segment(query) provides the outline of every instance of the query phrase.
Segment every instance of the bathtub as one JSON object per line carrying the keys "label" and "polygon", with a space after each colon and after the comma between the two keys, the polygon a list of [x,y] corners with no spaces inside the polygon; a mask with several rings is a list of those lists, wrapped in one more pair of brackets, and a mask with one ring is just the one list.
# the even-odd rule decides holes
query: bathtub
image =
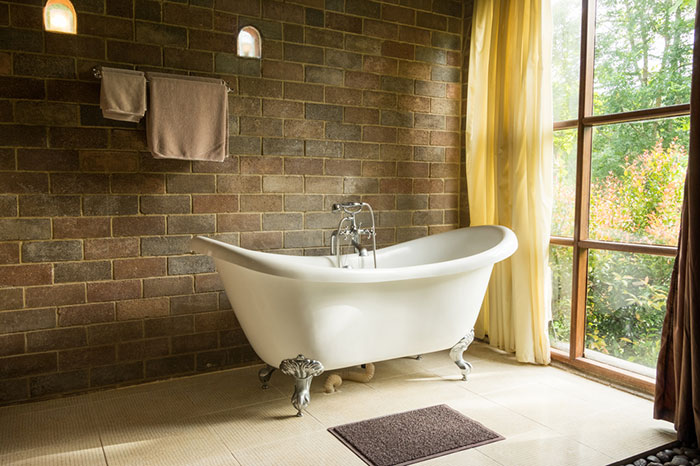
{"label": "bathtub", "polygon": [[192,251],[212,256],[229,300],[245,335],[257,354],[268,365],[260,373],[264,386],[275,367],[292,376],[299,382],[292,400],[300,416],[308,401],[308,386],[313,376],[329,370],[441,350],[453,347],[452,356],[465,378],[471,366],[461,359],[461,354],[473,339],[473,329],[494,264],[510,256],[517,249],[517,239],[511,230],[500,226],[480,226],[453,230],[379,249],[376,255],[378,269],[374,269],[372,254],[363,258],[356,254],[342,255],[342,264],[352,268],[338,268],[335,257],[293,256],[252,251],[205,237],[194,237],[191,243]]}

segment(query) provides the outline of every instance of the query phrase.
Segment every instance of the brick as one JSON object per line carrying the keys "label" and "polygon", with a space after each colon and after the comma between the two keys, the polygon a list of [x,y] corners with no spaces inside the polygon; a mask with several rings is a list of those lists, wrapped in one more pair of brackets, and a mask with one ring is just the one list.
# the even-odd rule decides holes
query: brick
{"label": "brick", "polygon": [[447,18],[443,16],[430,13],[417,11],[416,16],[416,25],[423,27],[430,29],[445,30],[447,29]]}
{"label": "brick", "polygon": [[215,175],[183,175],[171,174],[167,176],[167,193],[208,193],[215,192]]}
{"label": "brick", "polygon": [[95,304],[87,304],[63,307],[58,308],[58,325],[62,327],[81,325],[85,325],[113,321],[114,319],[114,303],[97,303]]}
{"label": "brick", "polygon": [[79,170],[78,159],[78,152],[73,150],[37,149],[18,149],[17,154],[17,167],[19,170],[38,171],[52,171]]}
{"label": "brick", "polygon": [[415,179],[413,191],[416,193],[439,193],[443,192],[444,186],[443,180],[435,179]]}
{"label": "brick", "polygon": [[235,54],[223,52],[219,52],[215,54],[214,67],[216,72],[218,73],[234,75],[243,75],[259,77],[261,74],[261,65],[259,60],[239,57]]}
{"label": "brick", "polygon": [[303,65],[281,61],[263,60],[261,71],[264,78],[278,79],[298,81],[303,81],[304,70]]}
{"label": "brick", "polygon": [[342,178],[336,177],[325,176],[323,177],[306,177],[305,182],[305,191],[308,193],[321,193],[325,194],[332,193],[338,193],[342,192]]}
{"label": "brick", "polygon": [[396,142],[396,128],[392,128],[379,126],[364,126],[363,129],[363,133],[362,137],[363,141],[378,142]]}
{"label": "brick", "polygon": [[235,328],[240,327],[233,311],[221,311],[217,312],[202,313],[194,315],[195,321],[195,330],[198,332],[203,332]]}
{"label": "brick", "polygon": [[[147,150],[147,147],[145,131],[135,131],[120,129],[111,129],[111,139],[112,147],[118,148],[124,150]],[[162,159],[159,163],[163,163]]]}
{"label": "brick", "polygon": [[356,33],[358,34],[362,33],[362,19],[342,14],[331,12],[326,12],[325,24],[327,28],[348,32]]}
{"label": "brick", "polygon": [[370,36],[385,39],[398,39],[398,26],[389,22],[370,20],[369,19],[364,21],[364,34]]}
{"label": "brick", "polygon": [[133,64],[150,65],[158,66],[162,65],[161,47],[157,45],[140,44],[136,44],[132,42],[125,42],[109,40],[107,43],[107,58],[111,61]]}
{"label": "brick", "polygon": [[111,264],[107,261],[99,262],[86,262],[54,264],[54,283],[81,282],[112,279]]}
{"label": "brick", "polygon": [[342,143],[330,141],[305,141],[305,151],[307,156],[339,157],[342,157],[343,149]]}
{"label": "brick", "polygon": [[45,34],[45,40],[46,52],[53,55],[65,55],[77,57],[82,57],[100,60],[104,59],[105,55],[105,44],[104,39],[77,35],[73,36],[71,35]]}
{"label": "brick", "polygon": [[282,232],[245,232],[241,234],[241,247],[248,249],[256,250],[279,249],[283,247],[283,239]]}
{"label": "brick", "polygon": [[261,225],[260,214],[254,213],[256,214],[222,214],[218,216],[218,220],[217,231],[221,232],[234,231],[232,232],[249,231],[257,231],[261,229]]}
{"label": "brick", "polygon": [[380,85],[380,76],[375,74],[362,72],[346,71],[345,74],[345,86],[350,87],[364,89],[379,89]]}
{"label": "brick", "polygon": [[85,260],[102,259],[106,259],[122,257],[137,256],[139,252],[139,242],[138,238],[107,238],[103,239],[89,239],[85,241]]}
{"label": "brick", "polygon": [[359,125],[349,124],[342,124],[334,122],[328,122],[326,125],[326,138],[329,139],[357,141],[361,140],[361,128]]}
{"label": "brick", "polygon": [[17,204],[17,196],[11,195],[0,195],[0,217],[16,217],[18,213]]}
{"label": "brick", "polygon": [[6,358],[0,358],[0,379],[17,377],[57,371],[57,358],[56,353],[44,353],[42,354],[35,354],[15,356]]}
{"label": "brick", "polygon": [[230,155],[222,162],[215,162],[197,161],[192,163],[192,171],[196,173],[238,173],[239,157]]}
{"label": "brick", "polygon": [[38,125],[47,125],[58,126],[77,125],[79,121],[78,105],[73,104],[27,101],[20,101],[15,104],[15,121],[19,123]]}
{"label": "brick", "polygon": [[58,353],[58,367],[61,372],[77,369],[88,368],[96,366],[102,366],[115,363],[116,357],[115,346],[111,345],[103,346],[81,348],[65,350]]}
{"label": "brick", "polygon": [[169,312],[169,302],[167,298],[155,298],[153,299],[142,299],[126,301],[122,301],[116,304],[116,310],[117,320],[124,320],[139,319],[168,316]]}
{"label": "brick", "polygon": [[[300,139],[284,138],[263,138],[263,155],[304,155],[304,141]],[[254,173],[248,167],[250,163],[260,160],[264,160],[266,157],[262,158],[241,158],[241,173]],[[281,173],[281,170],[273,172],[267,169],[261,173]],[[267,162],[263,166],[268,167]],[[259,162],[256,166],[260,166]]]}
{"label": "brick", "polygon": [[79,241],[36,241],[22,244],[22,256],[23,262],[52,262],[59,261],[78,260],[82,259],[82,243]]}
{"label": "brick", "polygon": [[263,99],[262,104],[262,114],[267,117],[290,118],[298,118],[303,116],[304,108],[304,104],[299,102],[294,102],[283,100],[277,100]]}
{"label": "brick", "polygon": [[337,228],[338,222],[338,216],[336,213],[326,212],[321,212],[319,213],[309,213],[305,214],[306,229],[309,230],[320,229]]}
{"label": "brick", "polygon": [[320,83],[332,85],[342,85],[343,81],[343,71],[332,68],[309,66],[305,66],[305,82]]}
{"label": "brick", "polygon": [[378,180],[371,178],[349,178],[344,178],[344,183],[343,192],[347,194],[353,194],[376,193],[378,192]]}
{"label": "brick", "polygon": [[151,297],[168,296],[188,294],[193,292],[193,284],[192,277],[186,276],[179,276],[177,277],[151,278],[147,278],[143,281],[144,293],[144,297]]}
{"label": "brick", "polygon": [[143,338],[144,334],[143,321],[139,320],[137,321],[116,322],[108,323],[98,324],[87,327],[88,337],[88,344],[91,346],[113,344],[125,341]]}
{"label": "brick", "polygon": [[361,173],[361,162],[354,160],[325,160],[325,169],[324,173],[327,175],[350,176],[359,176]]}
{"label": "brick", "polygon": [[363,101],[365,106],[382,108],[391,109],[396,108],[397,102],[397,95],[393,93],[374,91],[364,91],[363,96]]}
{"label": "brick", "polygon": [[20,77],[0,76],[0,97],[19,99],[45,99],[44,81],[39,79],[24,78]]}
{"label": "brick", "polygon": [[396,175],[396,162],[391,162],[365,161],[362,164],[362,176],[370,176],[387,177]]}
{"label": "brick", "polygon": [[[324,125],[322,121],[300,120],[285,120],[284,125],[284,135],[287,137],[293,137],[317,139],[322,139],[324,135]],[[303,145],[301,149],[303,153]]]}
{"label": "brick", "polygon": [[141,238],[141,255],[146,256],[155,256],[184,254],[190,251],[189,244],[190,236],[164,236],[160,237],[149,237]]}
{"label": "brick", "polygon": [[107,175],[74,173],[51,173],[50,177],[51,181],[51,192],[54,194],[88,194],[107,193],[109,190],[109,178]]}
{"label": "brick", "polygon": [[166,317],[162,318],[150,319],[144,321],[145,334],[146,338],[168,336],[193,333],[194,329],[194,321],[192,315],[185,315],[187,316]]}
{"label": "brick", "polygon": [[0,286],[22,286],[43,285],[52,283],[53,274],[50,264],[33,264],[31,265],[4,265],[0,266]]}
{"label": "brick", "polygon": [[434,115],[428,114],[416,113],[415,116],[415,128],[438,129],[445,129],[445,117],[441,115]]}
{"label": "brick", "polygon": [[178,315],[214,311],[218,310],[218,297],[216,293],[201,293],[193,295],[179,296],[170,298],[170,311],[171,315]]}
{"label": "brick", "polygon": [[215,271],[213,262],[211,258],[207,256],[193,255],[192,256],[168,257],[168,275],[180,275],[198,273],[209,273]]}
{"label": "brick", "polygon": [[9,335],[4,335],[0,336],[0,356],[9,356],[24,353],[25,351],[25,340],[24,335],[20,334],[13,334]]}
{"label": "brick", "polygon": [[48,177],[44,174],[34,173],[0,172],[0,192],[7,193],[17,193],[21,194],[28,193],[37,193],[48,192]]}
{"label": "brick", "polygon": [[430,177],[435,178],[457,178],[460,174],[460,165],[457,163],[434,163],[430,165]]}
{"label": "brick", "polygon": [[193,213],[213,213],[234,212],[238,212],[238,195],[226,195],[222,194],[208,195],[196,195],[192,197],[192,206]]}
{"label": "brick", "polygon": [[335,50],[330,49],[326,49],[325,54],[325,64],[328,66],[339,67],[348,70],[358,70],[362,68],[362,56],[361,54]]}
{"label": "brick", "polygon": [[53,285],[28,288],[25,293],[26,307],[36,307],[57,306],[75,304],[80,304],[85,302],[85,284],[68,284],[66,285]]}
{"label": "brick", "polygon": [[323,27],[325,23],[324,18],[324,13],[322,10],[311,8],[305,8],[305,22],[307,25],[314,26]]}
{"label": "brick", "polygon": [[89,302],[101,302],[122,300],[139,298],[141,295],[141,282],[138,280],[114,280],[116,281],[95,282],[87,283],[87,297]]}
{"label": "brick", "polygon": [[429,172],[429,164],[420,162],[398,162],[398,177],[412,177],[416,178],[421,177],[427,177]]}
{"label": "brick", "polygon": [[278,119],[251,117],[244,117],[243,115],[240,119],[240,131],[242,135],[264,136],[281,137],[283,133],[282,126],[282,121]]}
{"label": "brick", "polygon": [[135,0],[134,8],[135,18],[158,22],[161,21],[161,2],[154,0]]}
{"label": "brick", "polygon": [[27,195],[19,197],[19,214],[23,217],[55,217],[80,215],[80,196],[57,196],[51,195],[39,194],[37,195]]}
{"label": "brick", "polygon": [[345,159],[376,159],[380,158],[380,148],[378,144],[364,143],[351,143],[348,142],[344,143],[345,149]]}
{"label": "brick", "polygon": [[403,242],[415,239],[426,236],[428,233],[426,227],[405,227],[401,228],[397,228],[397,242]]}
{"label": "brick", "polygon": [[173,354],[196,352],[204,350],[216,348],[218,345],[218,332],[211,332],[209,333],[203,333],[181,336],[176,336],[172,338],[172,350]]}
{"label": "brick", "polygon": [[50,146],[57,148],[66,148],[70,149],[78,147],[85,148],[106,148],[108,144],[108,135],[107,130],[95,128],[74,128],[52,127],[50,130]]}
{"label": "brick", "polygon": [[271,231],[286,230],[298,230],[303,228],[303,218],[301,214],[293,213],[267,213],[262,215],[263,223],[263,230]]}
{"label": "brick", "polygon": [[459,68],[453,67],[449,67],[433,66],[431,72],[431,80],[436,81],[459,82],[461,76]]}
{"label": "brick", "polygon": [[52,350],[78,347],[86,345],[86,333],[85,328],[78,327],[72,328],[54,329],[31,332],[26,334],[27,352],[40,352]]}
{"label": "brick", "polygon": [[392,5],[382,5],[382,20],[389,21],[398,22],[406,24],[415,24],[415,12],[413,9]]}
{"label": "brick", "polygon": [[112,220],[113,235],[117,237],[122,236],[146,236],[161,235],[165,234],[165,218],[162,216],[138,216],[136,217],[114,217]]}
{"label": "brick", "polygon": [[15,75],[54,78],[62,78],[71,79],[75,78],[75,58],[32,54],[14,53],[13,67]]}
{"label": "brick", "polygon": [[215,9],[227,11],[233,13],[256,16],[260,16],[260,0],[215,0]]}
{"label": "brick", "polygon": [[90,370],[90,386],[94,387],[117,384],[124,383],[129,381],[142,379],[144,372],[144,364],[141,360],[136,362],[122,363],[109,366],[95,367]]}
{"label": "brick", "polygon": [[392,41],[383,41],[381,55],[386,56],[400,58],[408,60],[413,60],[415,53],[415,45]]}
{"label": "brick", "polygon": [[294,100],[313,101],[318,102],[323,101],[323,86],[316,84],[297,83],[291,82],[284,82],[284,98]]}
{"label": "brick", "polygon": [[390,179],[380,179],[380,193],[410,194],[412,191],[412,179],[408,178],[394,178]]}
{"label": "brick", "polygon": [[378,56],[368,56],[364,56],[362,69],[366,72],[373,73],[377,73],[383,75],[395,75],[398,70],[398,61],[394,58],[390,58]]}
{"label": "brick", "polygon": [[429,211],[418,211],[414,212],[413,221],[413,225],[435,225],[443,223],[443,211],[437,210],[432,211],[428,210]]}
{"label": "brick", "polygon": [[150,360],[146,361],[146,377],[151,378],[156,378],[169,376],[177,374],[193,372],[195,368],[194,361],[194,355],[183,355],[179,356],[172,356],[164,358]]}
{"label": "brick", "polygon": [[98,83],[93,83],[77,81],[57,80],[46,80],[46,90],[48,99],[52,101],[60,101],[86,103],[95,103],[99,102],[99,89],[100,87]]}
{"label": "brick", "polygon": [[156,196],[140,196],[140,211],[144,214],[155,214],[190,213],[190,197],[184,195],[180,196],[174,195],[163,196],[160,195]]}
{"label": "brick", "polygon": [[430,194],[429,209],[454,209],[458,208],[458,196],[453,194]]}
{"label": "brick", "polygon": [[0,243],[0,264],[19,264],[19,243]]}
{"label": "brick", "polygon": [[23,379],[1,380],[0,383],[0,402],[4,403],[21,400],[28,398],[28,379]]}
{"label": "brick", "polygon": [[416,129],[412,129],[398,128],[398,139],[407,144],[422,145],[429,144],[430,138],[430,132],[426,130]]}
{"label": "brick", "polygon": [[273,212],[282,210],[282,195],[265,194],[261,195],[245,194],[240,196],[240,208],[241,212]]}
{"label": "brick", "polygon": [[134,278],[144,278],[148,277],[161,276],[166,274],[166,258],[140,258],[115,260],[113,263],[114,271],[114,279],[118,280]]}
{"label": "brick", "polygon": [[305,43],[325,47],[342,48],[343,38],[343,33],[325,29],[307,28],[305,31]]}
{"label": "brick", "polygon": [[[52,308],[45,308],[4,312],[0,313],[0,333],[12,333],[51,328],[56,327],[56,311]],[[4,298],[9,296],[1,296]]]}
{"label": "brick", "polygon": [[263,191],[267,193],[302,192],[303,190],[303,176],[263,176]]}
{"label": "brick", "polygon": [[168,216],[168,226],[167,228],[168,234],[178,234],[189,233],[193,234],[206,233],[213,233],[216,229],[216,221],[214,215],[192,215],[181,216]]}
{"label": "brick", "polygon": [[254,78],[240,77],[239,80],[240,94],[244,96],[253,96],[279,98],[282,98],[283,89],[282,82],[261,78]]}
{"label": "brick", "polygon": [[223,284],[218,273],[212,274],[202,274],[195,276],[195,289],[197,293],[209,292],[214,291],[223,291]]}
{"label": "brick", "polygon": [[443,65],[447,63],[447,55],[445,51],[439,49],[427,47],[416,47],[415,52],[415,60],[425,62],[432,64],[441,64]]}
{"label": "brick", "polygon": [[169,68],[183,69],[210,72],[214,69],[214,61],[211,53],[192,50],[181,49],[166,47],[163,54],[164,65]]}
{"label": "brick", "polygon": [[210,29],[213,23],[212,18],[212,11],[209,9],[190,7],[183,5],[168,3],[163,6],[163,18],[166,23],[198,28]]}
{"label": "brick", "polygon": [[[285,174],[310,175],[319,175],[323,174],[323,160],[318,158],[285,158]],[[295,191],[298,189],[290,187],[290,191]],[[298,192],[302,191],[300,188]]]}
{"label": "brick", "polygon": [[80,151],[80,168],[82,171],[103,172],[134,172],[138,170],[139,156],[137,152],[115,151]]}
{"label": "brick", "polygon": [[460,35],[454,34],[450,34],[437,31],[432,31],[432,46],[440,48],[455,50],[460,50],[461,46],[461,39]]}
{"label": "brick", "polygon": [[360,90],[335,87],[326,87],[325,92],[325,101],[329,103],[351,105],[360,101],[361,101],[362,95]]}
{"label": "brick", "polygon": [[142,340],[119,343],[117,347],[118,361],[133,360],[140,360],[168,355],[170,351],[169,337]]}
{"label": "brick", "polygon": [[4,146],[42,147],[46,146],[46,133],[45,128],[39,126],[17,125],[0,125],[0,140]]}

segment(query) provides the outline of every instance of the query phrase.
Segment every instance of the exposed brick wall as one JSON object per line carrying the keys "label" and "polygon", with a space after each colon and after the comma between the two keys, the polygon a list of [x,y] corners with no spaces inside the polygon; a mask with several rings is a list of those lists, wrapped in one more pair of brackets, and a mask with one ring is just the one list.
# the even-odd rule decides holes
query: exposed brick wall
{"label": "exposed brick wall", "polygon": [[[0,1],[0,404],[127,384],[256,362],[257,358],[244,338],[209,258],[188,254],[188,241],[194,233],[212,236],[249,248],[300,254],[327,254],[329,232],[338,222],[329,205],[342,200],[364,200],[377,210],[379,245],[386,245],[454,228],[459,224],[463,3],[449,0],[302,0],[282,2],[263,0],[73,0],[79,15],[77,37],[42,31],[41,0]],[[146,149],[144,126],[102,119],[98,104],[99,86],[90,69],[99,64],[224,78],[234,90],[230,97],[230,157],[222,164],[153,159]],[[244,25],[255,25],[263,36],[263,60],[241,59],[235,55],[236,31]]]}

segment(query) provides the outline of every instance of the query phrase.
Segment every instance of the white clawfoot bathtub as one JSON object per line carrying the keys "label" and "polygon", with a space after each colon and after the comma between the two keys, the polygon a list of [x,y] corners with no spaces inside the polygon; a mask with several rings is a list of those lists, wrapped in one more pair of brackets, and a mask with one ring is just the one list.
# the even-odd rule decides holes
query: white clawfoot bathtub
{"label": "white clawfoot bathtub", "polygon": [[[463,338],[472,332],[494,264],[510,256],[517,249],[517,239],[511,230],[500,226],[480,226],[459,229],[414,240],[377,250],[377,269],[372,268],[372,256],[342,255],[343,263],[352,265],[350,269],[338,268],[334,257],[291,256],[252,251],[205,237],[195,237],[190,245],[194,251],[212,256],[231,304],[245,334],[256,353],[270,368],[261,372],[261,380],[267,382],[274,367],[308,382],[323,371],[446,349],[463,340],[458,357],[452,356],[466,375],[461,353],[471,341]],[[308,404],[308,391],[293,401],[299,412]]]}

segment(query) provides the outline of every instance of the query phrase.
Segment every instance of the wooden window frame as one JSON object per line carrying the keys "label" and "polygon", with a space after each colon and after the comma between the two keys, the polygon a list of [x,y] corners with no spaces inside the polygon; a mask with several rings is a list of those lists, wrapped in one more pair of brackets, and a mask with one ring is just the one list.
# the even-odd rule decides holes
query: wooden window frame
{"label": "wooden window frame", "polygon": [[678,247],[593,240],[588,237],[591,177],[591,161],[593,128],[602,125],[690,115],[690,104],[684,104],[612,114],[593,115],[593,79],[594,75],[596,0],[582,0],[581,21],[581,37],[578,115],[576,119],[554,122],[554,130],[577,129],[576,180],[574,230],[573,237],[551,236],[550,245],[567,246],[573,248],[571,323],[568,353],[551,347],[552,359],[577,369],[650,394],[654,392],[654,379],[595,361],[584,357],[585,341],[588,253],[589,249],[597,249],[668,256],[675,256]]}

